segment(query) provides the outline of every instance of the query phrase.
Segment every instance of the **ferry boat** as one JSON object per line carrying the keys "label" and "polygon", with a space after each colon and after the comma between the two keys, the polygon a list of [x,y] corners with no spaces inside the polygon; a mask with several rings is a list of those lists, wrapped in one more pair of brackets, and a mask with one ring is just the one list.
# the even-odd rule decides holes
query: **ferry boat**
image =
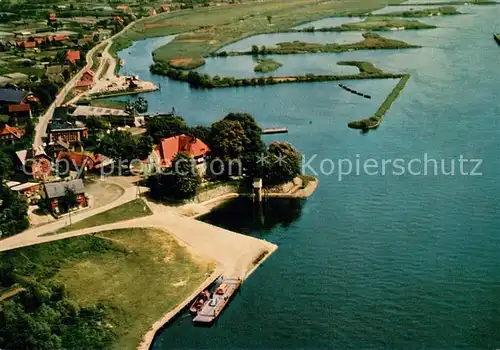
{"label": "ferry boat", "polygon": [[497,33],[493,34],[494,38],[498,45],[500,45],[500,33]]}
{"label": "ferry boat", "polygon": [[210,293],[208,290],[204,290],[204,291],[200,293],[192,304],[189,310],[192,315],[197,315],[200,310],[202,309],[205,304],[210,298]]}
{"label": "ferry boat", "polygon": [[202,308],[193,319],[193,324],[200,325],[211,326],[222,312],[231,299],[239,288],[242,282],[241,278],[235,279],[229,279],[225,278],[222,282],[217,288],[215,292],[209,302],[204,304]]}

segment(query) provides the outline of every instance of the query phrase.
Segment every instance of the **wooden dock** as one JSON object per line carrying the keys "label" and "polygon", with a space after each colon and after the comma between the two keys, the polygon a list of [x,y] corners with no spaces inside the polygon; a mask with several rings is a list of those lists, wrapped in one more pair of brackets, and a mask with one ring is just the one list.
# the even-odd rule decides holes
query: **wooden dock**
{"label": "wooden dock", "polygon": [[[203,307],[197,315],[193,319],[194,324],[206,325],[211,325],[218,317],[222,312],[242,283],[241,279],[233,279],[225,278],[217,289],[213,296]],[[219,288],[224,285],[227,286],[223,292],[219,294],[218,292]]]}
{"label": "wooden dock", "polygon": [[271,128],[263,129],[262,134],[273,134],[288,133],[288,128],[284,127],[280,127],[282,128]]}

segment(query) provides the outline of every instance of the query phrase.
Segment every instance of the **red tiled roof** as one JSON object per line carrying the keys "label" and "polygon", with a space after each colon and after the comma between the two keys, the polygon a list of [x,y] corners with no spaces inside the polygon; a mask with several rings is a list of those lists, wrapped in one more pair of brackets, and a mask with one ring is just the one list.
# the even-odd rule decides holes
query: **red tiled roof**
{"label": "red tiled roof", "polygon": [[25,41],[23,42],[17,42],[18,46],[21,46],[25,48],[35,48],[37,43],[36,42],[36,41],[31,42]]}
{"label": "red tiled roof", "polygon": [[181,153],[193,157],[199,157],[207,154],[210,150],[208,146],[200,140],[192,136],[180,135],[164,139],[161,139],[159,144],[155,146],[155,151],[159,157],[162,165],[168,165],[172,162],[176,155],[176,154]]}
{"label": "red tiled roof", "polygon": [[52,40],[57,41],[61,41],[68,40],[68,37],[66,36],[54,36],[52,39]]}
{"label": "red tiled roof", "polygon": [[52,20],[56,20],[56,16],[55,13],[51,13],[49,16],[49,19]]}
{"label": "red tiled roof", "polygon": [[30,105],[21,103],[21,104],[8,105],[8,111],[11,112],[29,112],[30,110]]}
{"label": "red tiled roof", "polygon": [[39,44],[41,44],[46,40],[43,38],[35,38],[35,42]]}
{"label": "red tiled roof", "polygon": [[60,151],[56,160],[67,159],[72,162],[72,165],[76,165],[79,168],[83,167],[87,167],[91,169],[97,167],[98,165],[103,159],[101,155],[90,155],[73,152]]}
{"label": "red tiled roof", "polygon": [[66,57],[67,60],[74,64],[78,60],[80,60],[80,51],[68,51]]}
{"label": "red tiled roof", "polygon": [[118,10],[122,10],[126,11],[130,8],[128,6],[124,5],[117,5],[116,8]]}
{"label": "red tiled roof", "polygon": [[115,21],[122,23],[124,22],[124,19],[118,16],[116,16],[115,19]]}
{"label": "red tiled roof", "polygon": [[163,12],[168,12],[169,11],[169,7],[166,5],[161,5],[161,10],[162,8]]}
{"label": "red tiled roof", "polygon": [[19,129],[15,127],[12,127],[6,124],[0,129],[0,136],[14,135],[17,139],[21,138],[24,133],[24,130]]}

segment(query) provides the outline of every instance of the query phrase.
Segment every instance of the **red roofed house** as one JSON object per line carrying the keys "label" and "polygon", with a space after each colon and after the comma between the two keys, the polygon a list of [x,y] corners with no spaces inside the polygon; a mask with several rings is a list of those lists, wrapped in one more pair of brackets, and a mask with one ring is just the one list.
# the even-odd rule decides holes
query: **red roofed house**
{"label": "red roofed house", "polygon": [[55,21],[56,19],[56,14],[54,13],[50,13],[49,16],[49,20],[51,21]]}
{"label": "red roofed house", "polygon": [[115,21],[120,23],[122,24],[124,23],[124,19],[122,17],[116,16],[114,19]]}
{"label": "red roofed house", "polygon": [[163,13],[168,13],[169,11],[169,6],[165,5],[160,5],[161,8]]}
{"label": "red roofed house", "polygon": [[44,180],[50,177],[52,173],[52,169],[51,160],[47,155],[44,150],[42,146],[38,146],[27,150],[23,150],[16,152],[17,157],[14,160],[17,170],[21,172],[34,178],[40,179]]}
{"label": "red roofed house", "polygon": [[66,60],[72,63],[72,64],[76,64],[76,62],[80,60],[80,51],[68,51],[66,55]]}
{"label": "red roofed house", "polygon": [[0,142],[3,143],[13,143],[16,141],[21,139],[21,138],[24,134],[24,130],[16,128],[17,127],[12,127],[6,124],[4,124],[0,129]]}
{"label": "red roofed house", "polygon": [[54,41],[63,41],[68,40],[68,37],[63,35],[58,35],[60,36],[53,36],[52,39]]}
{"label": "red roofed house", "polygon": [[82,75],[82,76],[78,82],[76,83],[76,87],[83,87],[89,89],[94,82],[94,73],[91,69],[87,69]]}
{"label": "red roofed house", "polygon": [[[72,170],[79,171],[83,170],[85,171],[89,170],[98,169],[103,165],[106,158],[98,154],[91,155],[87,154],[72,152],[60,152],[57,157],[58,163],[63,166],[63,170]],[[67,164],[63,164],[64,160],[68,162]],[[68,169],[65,168],[68,167]]]}
{"label": "red roofed house", "polygon": [[161,139],[159,144],[155,146],[152,155],[151,163],[155,164],[160,168],[170,167],[172,162],[177,154],[180,153],[188,156],[194,159],[199,173],[204,175],[205,169],[205,156],[211,151],[205,143],[193,136],[184,135],[181,135],[163,139]]}
{"label": "red roofed house", "polygon": [[23,47],[21,48],[27,49],[36,48],[37,42],[35,41],[21,41],[16,43],[18,47]]}

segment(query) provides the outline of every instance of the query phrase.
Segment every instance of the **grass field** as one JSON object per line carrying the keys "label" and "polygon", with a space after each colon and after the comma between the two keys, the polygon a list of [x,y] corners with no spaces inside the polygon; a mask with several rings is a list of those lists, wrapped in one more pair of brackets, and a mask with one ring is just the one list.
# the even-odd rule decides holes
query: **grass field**
{"label": "grass field", "polygon": [[2,261],[9,260],[16,268],[16,274],[44,282],[55,281],[63,283],[69,298],[84,306],[90,306],[102,303],[105,310],[105,325],[111,327],[115,335],[115,340],[112,348],[118,350],[135,349],[152,324],[190,295],[206,278],[206,274],[215,267],[212,263],[190,255],[177,241],[172,235],[160,230],[129,229],[106,232],[96,236],[82,236],[18,249],[1,255]]}
{"label": "grass field", "polygon": [[49,233],[45,235],[50,235],[77,230],[99,226],[116,222],[147,216],[152,214],[151,211],[142,199],[136,199],[109,210],[77,222],[69,226],[67,226],[55,232]]}
{"label": "grass field", "polygon": [[[156,61],[170,62],[174,67],[187,69],[196,67],[204,63],[204,58],[218,49],[230,43],[255,34],[276,32],[288,29],[303,23],[334,15],[364,14],[387,5],[387,1],[377,0],[355,1],[347,2],[308,0],[272,0],[263,2],[257,2],[227,6],[198,9],[168,14],[159,15],[135,25],[116,40],[112,47],[111,54],[128,46],[134,41],[150,37],[184,33],[168,44],[157,49],[153,54]],[[389,3],[398,3],[403,0],[390,0]]]}
{"label": "grass field", "polygon": [[127,103],[124,101],[109,100],[103,99],[91,99],[89,103],[90,106],[108,108],[125,109]]}

